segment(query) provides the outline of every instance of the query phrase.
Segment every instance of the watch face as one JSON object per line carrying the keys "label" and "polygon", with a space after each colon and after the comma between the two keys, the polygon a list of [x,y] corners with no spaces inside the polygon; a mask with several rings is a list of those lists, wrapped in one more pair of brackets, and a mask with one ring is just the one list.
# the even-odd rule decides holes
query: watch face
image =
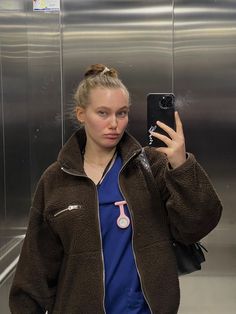
{"label": "watch face", "polygon": [[117,223],[120,228],[127,228],[129,226],[130,222],[129,218],[127,217],[120,217],[122,218],[118,218]]}

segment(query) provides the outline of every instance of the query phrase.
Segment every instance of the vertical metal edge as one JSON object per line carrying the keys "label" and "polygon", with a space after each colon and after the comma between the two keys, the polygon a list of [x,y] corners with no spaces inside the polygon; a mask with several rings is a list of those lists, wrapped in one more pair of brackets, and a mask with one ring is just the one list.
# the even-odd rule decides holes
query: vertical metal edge
{"label": "vertical metal edge", "polygon": [[2,67],[2,55],[1,44],[0,47],[0,77],[1,85],[0,83],[1,89],[1,106],[2,124],[2,138],[3,156],[3,194],[4,199],[3,204],[4,202],[4,216],[5,220],[7,216],[6,208],[7,204],[6,203],[6,163],[5,144],[5,130],[4,126],[5,124],[4,113],[4,109],[3,102],[4,104],[3,90],[3,86]]}
{"label": "vertical metal edge", "polygon": [[64,87],[63,72],[64,74],[63,67],[63,34],[62,15],[62,0],[60,0],[60,10],[58,15],[59,19],[59,33],[60,31],[59,37],[59,41],[60,59],[60,75],[61,97],[61,146],[63,146],[64,142],[64,101]]}
{"label": "vertical metal edge", "polygon": [[174,95],[175,87],[175,70],[174,72],[175,66],[175,0],[172,0],[172,73],[171,90]]}

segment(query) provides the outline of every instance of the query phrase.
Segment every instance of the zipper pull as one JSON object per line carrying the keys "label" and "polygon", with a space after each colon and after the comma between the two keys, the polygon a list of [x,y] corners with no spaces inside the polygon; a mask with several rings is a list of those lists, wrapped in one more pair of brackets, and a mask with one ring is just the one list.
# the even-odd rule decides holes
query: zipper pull
{"label": "zipper pull", "polygon": [[53,216],[56,217],[61,214],[67,211],[69,211],[77,209],[81,209],[82,206],[80,205],[69,205],[68,207],[55,213]]}
{"label": "zipper pull", "polygon": [[67,209],[70,210],[77,209],[81,208],[81,205],[69,205]]}

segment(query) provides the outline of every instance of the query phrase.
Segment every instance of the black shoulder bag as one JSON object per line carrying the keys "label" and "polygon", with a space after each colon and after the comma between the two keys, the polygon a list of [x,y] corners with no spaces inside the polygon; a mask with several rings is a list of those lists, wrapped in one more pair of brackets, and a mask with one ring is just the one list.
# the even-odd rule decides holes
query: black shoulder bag
{"label": "black shoulder bag", "polygon": [[[191,273],[195,271],[201,270],[201,265],[205,260],[205,258],[203,250],[207,251],[208,252],[206,248],[199,242],[194,243],[189,245],[186,245],[177,241],[173,238],[173,249],[176,257],[178,272],[179,276]],[[156,184],[154,179],[150,165],[143,147],[142,151],[139,157],[142,165],[148,173],[151,179],[152,183],[150,187],[152,190],[155,185]]]}

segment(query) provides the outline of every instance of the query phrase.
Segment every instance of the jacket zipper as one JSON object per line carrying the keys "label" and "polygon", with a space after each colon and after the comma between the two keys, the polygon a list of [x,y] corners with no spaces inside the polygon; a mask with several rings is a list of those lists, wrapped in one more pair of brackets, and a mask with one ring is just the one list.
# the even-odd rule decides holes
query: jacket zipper
{"label": "jacket zipper", "polygon": [[[99,229],[99,234],[101,246],[101,255],[102,259],[103,273],[103,303],[104,314],[106,314],[105,303],[105,267],[103,251],[102,237],[101,232],[100,216],[99,211],[99,207],[97,191],[95,184],[91,179],[84,175],[80,175],[75,173],[73,173],[69,171],[63,167],[61,167],[61,170],[70,175],[74,176],[83,177],[90,180],[93,184],[95,188],[96,192],[97,210],[98,219]],[[61,211],[61,212],[67,210],[68,210],[68,208],[66,209]]]}
{"label": "jacket zipper", "polygon": [[[132,217],[131,221],[132,229],[132,249],[135,263],[137,272],[140,280],[141,289],[143,293],[144,298],[148,306],[151,313],[153,313],[151,309],[150,304],[148,301],[147,297],[145,293],[145,289],[144,289],[140,273],[137,265],[137,261],[134,249],[133,240],[134,236],[133,219],[133,214],[131,209],[129,209],[129,206],[127,206],[128,209]],[[135,153],[130,157],[122,167],[120,171],[119,172],[119,178],[121,172],[127,164],[137,153]],[[125,198],[123,194],[121,189],[119,179],[118,181],[118,185],[121,193],[125,201]],[[127,204],[128,205],[128,201]]]}
{"label": "jacket zipper", "polygon": [[99,232],[101,247],[102,264],[103,266],[103,292],[104,290],[103,299],[103,305],[104,313],[106,314],[105,303],[105,291],[106,293],[105,288],[105,265],[104,261],[103,246],[101,230],[100,216],[99,207],[98,196],[96,187],[94,183],[94,182],[92,183],[94,184],[96,191],[97,208],[98,219],[99,227]]}
{"label": "jacket zipper", "polygon": [[56,217],[61,214],[67,211],[71,211],[77,209],[78,209],[82,206],[78,205],[69,205],[68,207],[55,213],[53,216]]}

